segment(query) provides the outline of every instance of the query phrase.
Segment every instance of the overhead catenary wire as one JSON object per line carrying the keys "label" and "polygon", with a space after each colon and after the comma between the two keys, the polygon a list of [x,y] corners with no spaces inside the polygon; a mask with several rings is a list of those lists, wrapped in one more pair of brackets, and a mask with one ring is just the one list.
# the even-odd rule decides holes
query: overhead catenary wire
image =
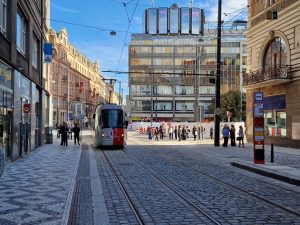
{"label": "overhead catenary wire", "polygon": [[[123,54],[124,48],[126,45],[127,38],[129,31],[132,20],[137,8],[137,6],[140,0],[137,0],[136,5],[135,3],[135,7],[132,14],[131,18],[129,18],[129,21],[125,37],[121,52],[118,62],[116,71],[117,70],[119,69],[119,67]],[[126,6],[125,7],[126,9]]]}

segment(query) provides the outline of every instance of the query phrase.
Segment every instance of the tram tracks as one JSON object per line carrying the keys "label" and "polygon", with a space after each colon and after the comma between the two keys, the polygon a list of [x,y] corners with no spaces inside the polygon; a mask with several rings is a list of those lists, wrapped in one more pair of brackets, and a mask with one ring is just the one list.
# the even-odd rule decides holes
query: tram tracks
{"label": "tram tracks", "polygon": [[[300,219],[300,213],[294,209],[283,206],[256,193],[252,191],[244,190],[243,188],[239,187],[221,179],[204,172],[203,172],[198,169],[194,167],[181,162],[177,159],[167,155],[163,154],[157,154],[160,155],[160,156],[178,164],[194,171],[210,179],[212,179],[219,183],[228,188],[228,186],[235,189],[235,190],[248,195],[266,203],[273,207],[279,208],[280,209],[297,217]],[[299,194],[298,192],[294,192],[294,193]],[[137,158],[139,157],[137,156],[133,156]],[[126,153],[131,154],[133,153],[130,153],[126,152]],[[293,191],[288,190],[292,193]]]}
{"label": "tram tracks", "polygon": [[[193,214],[195,214],[194,210],[195,211],[196,211],[207,218],[210,222],[210,224],[213,224],[220,225],[225,223],[221,223],[203,209],[198,206],[191,201],[181,193],[174,188],[174,184],[160,176],[156,174],[147,166],[139,160],[138,161],[137,157],[125,151],[122,151],[126,154],[140,166],[144,169],[150,174],[158,181],[167,189],[173,193],[175,193],[177,197],[194,209]],[[103,154],[106,161],[113,173],[121,190],[129,204],[131,209],[135,216],[139,224],[146,224],[146,223],[143,218],[143,216],[140,212],[139,208],[136,205],[131,199],[129,194],[125,186],[122,182],[119,176],[116,172],[115,169],[105,151],[103,151]],[[222,216],[217,215],[220,217]],[[225,220],[224,218],[221,219]],[[230,224],[229,222],[226,223]]]}

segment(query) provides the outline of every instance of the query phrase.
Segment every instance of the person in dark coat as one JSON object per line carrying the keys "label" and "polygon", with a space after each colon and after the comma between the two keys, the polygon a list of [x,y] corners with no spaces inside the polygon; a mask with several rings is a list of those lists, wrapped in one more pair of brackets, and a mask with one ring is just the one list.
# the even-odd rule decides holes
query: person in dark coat
{"label": "person in dark coat", "polygon": [[236,135],[236,131],[234,125],[231,125],[230,133],[231,145],[232,146],[236,146],[236,140],[235,142]]}
{"label": "person in dark coat", "polygon": [[61,143],[60,145],[64,146],[68,146],[68,128],[65,122],[64,121],[60,128],[61,139]]}
{"label": "person in dark coat", "polygon": [[197,129],[195,125],[194,126],[192,130],[192,132],[194,139],[195,142],[197,135]]}
{"label": "person in dark coat", "polygon": [[76,122],[73,128],[74,138],[74,143],[76,146],[76,139],[79,146],[80,145],[79,140],[80,127],[79,127],[77,123]]}
{"label": "person in dark coat", "polygon": [[156,127],[154,133],[155,137],[155,141],[158,141],[160,139],[158,137],[159,133],[159,129],[160,128]]}
{"label": "person in dark coat", "polygon": [[177,141],[177,137],[178,133],[177,134],[178,130],[176,125],[175,127],[174,134],[175,134],[175,138]]}
{"label": "person in dark coat", "polygon": [[182,133],[181,127],[179,124],[178,129],[178,137],[179,143],[181,141],[182,135],[181,137]]}

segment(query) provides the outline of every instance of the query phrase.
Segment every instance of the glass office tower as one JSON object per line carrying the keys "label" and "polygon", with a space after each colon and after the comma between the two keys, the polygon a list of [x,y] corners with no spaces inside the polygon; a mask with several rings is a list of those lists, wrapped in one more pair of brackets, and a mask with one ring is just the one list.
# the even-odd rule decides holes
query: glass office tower
{"label": "glass office tower", "polygon": [[[178,21],[182,9],[174,8],[169,8],[168,12],[169,24],[169,33],[166,35],[159,34],[155,35],[151,34],[132,34],[129,49],[129,88],[130,112],[129,117],[134,121],[148,120],[157,121],[199,121],[199,117],[194,113],[201,107],[204,111],[204,119],[214,118],[208,112],[208,107],[211,103],[211,99],[215,96],[215,85],[209,83],[209,79],[215,74],[216,68],[216,23],[212,24],[206,23],[203,36],[190,34],[175,33],[180,27]],[[230,90],[241,90],[241,82],[240,78],[246,67],[246,26],[245,23],[240,27],[232,25],[234,24],[223,25],[222,36],[222,63],[221,92],[224,93]],[[201,11],[196,8],[187,8],[186,12],[191,13],[190,31],[197,33],[201,31]]]}

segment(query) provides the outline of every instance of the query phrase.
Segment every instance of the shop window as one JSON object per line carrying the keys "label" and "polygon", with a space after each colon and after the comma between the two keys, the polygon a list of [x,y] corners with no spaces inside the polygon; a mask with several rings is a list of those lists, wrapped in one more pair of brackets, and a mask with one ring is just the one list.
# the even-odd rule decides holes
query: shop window
{"label": "shop window", "polygon": [[265,123],[265,136],[278,137],[286,137],[286,112],[284,111],[279,111],[273,110],[275,111],[268,111],[264,113]]}

